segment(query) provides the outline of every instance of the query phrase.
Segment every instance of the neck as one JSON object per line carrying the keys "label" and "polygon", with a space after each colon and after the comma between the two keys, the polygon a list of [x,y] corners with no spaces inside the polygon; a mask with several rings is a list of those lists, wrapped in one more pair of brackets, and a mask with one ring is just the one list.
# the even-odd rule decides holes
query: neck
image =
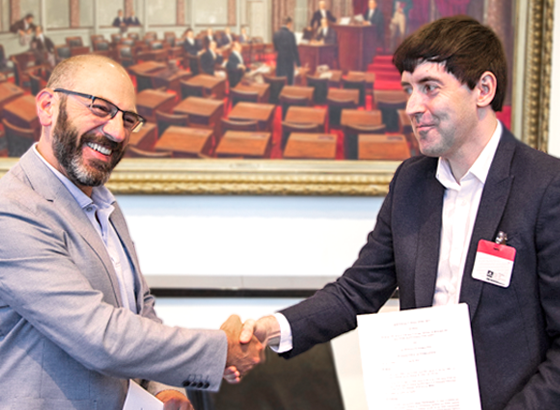
{"label": "neck", "polygon": [[496,116],[493,110],[489,109],[489,111],[482,112],[483,118],[478,117],[480,120],[475,128],[470,131],[469,135],[463,136],[465,142],[457,150],[442,157],[448,161],[453,174],[457,182],[466,174],[478,158],[490,140],[496,130],[497,124]]}

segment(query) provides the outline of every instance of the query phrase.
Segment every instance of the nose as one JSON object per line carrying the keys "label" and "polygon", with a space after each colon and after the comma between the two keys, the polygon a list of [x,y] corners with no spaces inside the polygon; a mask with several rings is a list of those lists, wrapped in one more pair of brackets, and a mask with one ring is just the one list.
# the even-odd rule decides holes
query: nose
{"label": "nose", "polygon": [[105,136],[115,142],[120,143],[124,141],[127,138],[128,134],[124,127],[123,118],[123,113],[118,111],[115,116],[104,124],[102,128]]}
{"label": "nose", "polygon": [[410,117],[417,116],[423,112],[423,107],[422,98],[420,94],[416,91],[412,90],[409,95],[406,106],[406,112]]}

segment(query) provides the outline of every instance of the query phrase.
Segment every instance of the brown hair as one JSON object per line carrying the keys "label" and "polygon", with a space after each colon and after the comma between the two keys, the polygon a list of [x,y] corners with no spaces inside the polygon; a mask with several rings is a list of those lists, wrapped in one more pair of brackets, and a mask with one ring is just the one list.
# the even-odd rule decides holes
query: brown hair
{"label": "brown hair", "polygon": [[507,87],[507,64],[504,49],[496,34],[490,29],[469,16],[455,16],[440,19],[424,26],[404,40],[394,53],[393,62],[401,74],[405,71],[412,73],[419,64],[426,61],[431,62],[444,63],[447,72],[455,76],[462,84],[466,84],[472,91],[485,71],[491,71],[495,76],[497,81],[496,94],[491,104],[493,111],[501,111]]}

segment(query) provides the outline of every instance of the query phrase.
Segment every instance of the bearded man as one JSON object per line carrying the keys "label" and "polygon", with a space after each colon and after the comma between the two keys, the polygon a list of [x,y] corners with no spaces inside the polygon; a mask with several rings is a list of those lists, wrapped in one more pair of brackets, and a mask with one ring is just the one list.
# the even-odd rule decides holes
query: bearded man
{"label": "bearded man", "polygon": [[104,184],[123,155],[132,133],[142,126],[144,119],[136,112],[134,88],[125,70],[111,59],[95,55],[82,55],[65,60],[55,68],[47,85],[36,97],[36,106],[42,130],[40,139],[0,181],[0,300],[0,379],[0,401],[3,409],[122,409],[131,379],[138,379],[145,388],[165,403],[165,409],[187,410],[192,408],[186,396],[176,386],[217,391],[223,376],[234,382],[260,360],[262,345],[255,340],[249,350],[241,350],[238,341],[241,324],[237,316],[229,317],[220,330],[196,331],[163,325],[154,312],[154,300],[140,271],[136,253],[123,216],[114,197]]}

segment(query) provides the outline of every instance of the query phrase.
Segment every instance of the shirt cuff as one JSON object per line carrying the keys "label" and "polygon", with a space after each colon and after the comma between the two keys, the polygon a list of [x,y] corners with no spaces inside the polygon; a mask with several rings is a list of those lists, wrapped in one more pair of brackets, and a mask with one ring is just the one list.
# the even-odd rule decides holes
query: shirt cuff
{"label": "shirt cuff", "polygon": [[291,327],[288,321],[284,315],[280,313],[275,313],[273,316],[276,318],[280,326],[280,341],[279,345],[275,346],[270,346],[273,351],[277,353],[284,353],[288,351],[292,350],[293,346],[292,335]]}

